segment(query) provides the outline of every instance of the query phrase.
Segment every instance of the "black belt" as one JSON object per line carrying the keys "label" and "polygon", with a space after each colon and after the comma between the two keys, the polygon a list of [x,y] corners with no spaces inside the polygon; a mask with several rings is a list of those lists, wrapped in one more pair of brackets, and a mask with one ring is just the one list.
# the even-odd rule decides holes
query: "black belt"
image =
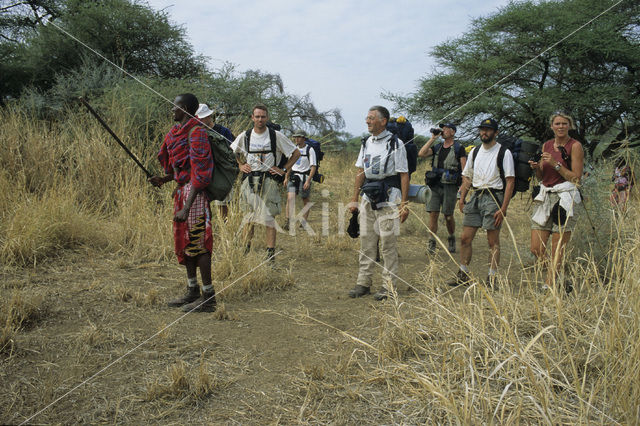
{"label": "black belt", "polygon": [[381,179],[371,179],[365,178],[365,183],[367,183],[375,181],[384,181],[387,185],[400,189],[401,187],[401,183],[400,176],[398,175],[394,175]]}

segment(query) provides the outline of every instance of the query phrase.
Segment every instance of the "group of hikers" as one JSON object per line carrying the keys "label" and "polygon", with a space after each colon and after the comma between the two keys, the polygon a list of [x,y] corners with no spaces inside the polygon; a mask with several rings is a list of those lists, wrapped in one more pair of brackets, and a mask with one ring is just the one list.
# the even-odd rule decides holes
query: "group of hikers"
{"label": "group of hikers", "polygon": [[[175,180],[173,230],[176,256],[187,272],[187,287],[184,295],[169,302],[169,306],[180,307],[185,311],[214,311],[217,307],[211,277],[212,234],[210,202],[205,189],[210,182],[215,162],[208,136],[211,131],[227,139],[242,176],[238,197],[241,209],[251,218],[245,221],[243,235],[247,253],[251,248],[254,223],[264,224],[266,232],[266,255],[269,262],[274,263],[277,228],[275,217],[281,213],[281,186],[286,187],[285,231],[298,223],[292,221],[296,195],[300,195],[304,203],[300,227],[307,227],[311,186],[318,169],[317,152],[309,147],[305,133],[297,130],[290,138],[269,126],[269,114],[266,105],[256,104],[251,111],[252,128],[234,138],[229,130],[213,122],[212,111],[192,94],[183,94],[176,97],[172,111],[176,122],[164,139],[158,157],[166,175],[149,178],[156,187]],[[436,253],[439,214],[443,213],[448,234],[447,250],[456,253],[454,210],[457,206],[463,215],[460,245],[459,269],[448,285],[457,286],[473,283],[469,267],[472,256],[472,242],[479,228],[486,231],[489,252],[488,287],[496,289],[500,250],[500,231],[514,193],[516,173],[512,152],[497,140],[500,125],[492,118],[485,118],[477,126],[481,144],[468,151],[455,138],[456,124],[446,122],[431,130],[432,136],[416,155],[423,158],[432,157],[432,169],[424,176],[431,195],[426,205],[429,221],[430,238],[427,245],[427,254]],[[357,170],[349,209],[359,220],[358,230],[360,239],[359,270],[356,284],[348,293],[352,299],[370,294],[374,271],[381,261],[383,286],[373,295],[377,301],[395,297],[398,278],[398,253],[397,242],[400,226],[409,216],[410,175],[415,169],[413,132],[403,140],[396,131],[405,119],[392,120],[386,107],[372,106],[365,119],[370,136],[363,138],[355,166]],[[573,119],[565,113],[558,112],[551,115],[548,123],[555,137],[542,145],[541,152],[528,160],[528,166],[541,183],[533,191],[533,213],[531,219],[531,252],[547,270],[546,286],[554,286],[563,264],[565,248],[580,217],[579,209],[582,199],[579,188],[584,166],[584,151],[581,143],[568,134],[575,127]],[[216,203],[225,218],[231,194]],[[196,274],[199,267],[202,283],[201,291]],[[545,253],[551,237],[551,257]],[[565,291],[572,291],[565,280]]]}

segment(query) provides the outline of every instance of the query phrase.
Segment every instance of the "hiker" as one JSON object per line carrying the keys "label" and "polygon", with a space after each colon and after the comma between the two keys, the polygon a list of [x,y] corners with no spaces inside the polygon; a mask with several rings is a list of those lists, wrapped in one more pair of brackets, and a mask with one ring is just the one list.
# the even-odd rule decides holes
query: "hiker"
{"label": "hiker", "polygon": [[[459,210],[464,213],[460,253],[460,268],[455,278],[447,283],[451,286],[465,285],[471,282],[469,266],[472,256],[472,243],[477,231],[481,226],[487,233],[487,239],[490,251],[489,256],[489,269],[487,281],[487,286],[497,290],[496,277],[500,256],[499,232],[513,193],[515,182],[514,162],[510,151],[501,145],[497,143],[498,124],[493,118],[486,118],[478,127],[482,144],[473,149],[462,173],[463,180],[460,190]],[[470,186],[474,191],[468,202],[464,203]]]}
{"label": "hiker", "polygon": [[[453,254],[456,250],[455,231],[455,221],[453,215],[457,201],[458,190],[461,180],[461,173],[466,164],[467,154],[463,146],[454,139],[457,128],[453,123],[439,124],[441,131],[437,133],[436,129],[431,129],[432,136],[418,153],[419,157],[424,158],[432,156],[432,170],[426,173],[425,180],[431,191],[431,196],[425,208],[429,214],[429,223],[428,227],[432,236],[429,240],[427,250],[428,254],[436,253],[436,236],[438,228],[438,218],[441,211],[444,216],[448,234],[448,251]],[[441,134],[444,142],[435,143]]]}
{"label": "hiker", "polygon": [[614,185],[610,198],[611,205],[620,208],[622,212],[625,212],[630,190],[633,188],[635,178],[631,168],[624,158],[620,157],[616,162],[616,166],[612,178]]}
{"label": "hiker", "polygon": [[[240,170],[244,175],[240,190],[241,206],[245,212],[250,214],[244,218],[249,221],[245,226],[245,241],[247,245],[246,251],[250,250],[255,221],[266,225],[266,245],[267,257],[273,266],[275,252],[276,234],[276,225],[275,216],[281,212],[281,199],[279,183],[284,181],[285,174],[298,159],[300,155],[299,151],[291,141],[282,133],[266,126],[269,118],[266,105],[258,104],[253,107],[251,118],[254,124],[252,129],[242,133],[235,139],[231,146],[236,155]],[[288,159],[282,167],[278,167],[283,154]]]}
{"label": "hiker", "polygon": [[[397,279],[398,265],[397,239],[399,232],[399,225],[408,218],[408,197],[409,181],[407,159],[403,142],[385,129],[390,116],[388,109],[381,106],[372,106],[368,112],[366,120],[370,137],[364,139],[355,165],[358,172],[355,179],[354,192],[350,205],[351,213],[360,212],[360,238],[361,246],[359,258],[359,271],[356,286],[349,291],[349,297],[355,298],[370,294],[373,271],[376,265],[375,258],[378,241],[381,240],[381,251],[384,267],[382,272],[383,286],[373,297],[377,300],[383,300],[393,295]],[[358,200],[361,191],[363,195],[359,207]]]}
{"label": "hiker", "polygon": [[[235,138],[232,133],[231,130],[219,124],[214,121],[213,111],[205,104],[200,104],[196,115],[205,127],[216,132],[227,139],[230,145]],[[214,200],[214,205],[218,206],[221,215],[224,221],[226,221],[228,216],[228,206],[233,194],[232,190],[223,201]]]}
{"label": "hiker", "polygon": [[[179,263],[185,265],[187,273],[187,287],[185,295],[168,302],[169,307],[182,307],[182,311],[215,311],[216,307],[215,291],[212,284],[211,273],[212,233],[209,200],[204,190],[210,182],[214,165],[211,150],[206,131],[195,116],[198,106],[198,100],[193,94],[187,93],[176,96],[172,110],[173,118],[177,122],[166,135],[158,155],[159,161],[165,172],[165,176],[152,176],[149,181],[159,188],[165,183],[175,180],[177,184],[174,194],[174,209],[173,230],[175,250]],[[199,268],[202,282],[202,294],[198,285],[197,276],[197,268]]]}
{"label": "hiker", "polygon": [[[541,159],[537,162],[529,161],[537,176],[541,181],[539,194],[535,195],[531,225],[531,251],[539,261],[546,263],[546,245],[551,235],[551,268],[547,273],[546,286],[550,286],[555,283],[556,276],[564,262],[564,251],[576,223],[577,211],[576,206],[581,203],[581,196],[577,186],[582,176],[584,165],[584,152],[581,143],[569,136],[569,131],[575,128],[574,121],[569,115],[560,112],[552,114],[549,122],[555,138],[543,143]],[[568,293],[572,290],[571,282],[565,281],[565,289]]]}
{"label": "hiker", "polygon": [[306,226],[310,209],[306,207],[309,203],[312,180],[317,170],[317,162],[315,150],[306,143],[306,134],[302,131],[297,131],[292,137],[300,154],[299,158],[292,167],[291,170],[287,170],[285,178],[285,185],[287,188],[287,200],[285,212],[286,217],[285,230],[289,230],[291,226],[295,226],[295,223],[291,225],[291,219],[295,213],[295,199],[298,194],[301,196],[303,203],[303,211],[302,215],[304,220],[300,225],[302,228]]}

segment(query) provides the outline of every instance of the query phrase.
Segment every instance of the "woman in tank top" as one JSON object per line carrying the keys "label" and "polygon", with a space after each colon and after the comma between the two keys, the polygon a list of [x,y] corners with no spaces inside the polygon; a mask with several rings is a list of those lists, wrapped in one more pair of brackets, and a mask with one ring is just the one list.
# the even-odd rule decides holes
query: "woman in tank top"
{"label": "woman in tank top", "polygon": [[[550,125],[555,137],[543,144],[540,162],[529,162],[536,175],[541,181],[539,194],[535,197],[532,219],[531,244],[531,251],[539,261],[546,262],[546,248],[550,235],[552,244],[551,257],[551,268],[547,274],[546,285],[550,286],[555,283],[557,275],[564,263],[564,251],[576,222],[576,205],[582,202],[577,186],[583,173],[584,161],[584,152],[581,143],[569,136],[569,130],[575,129],[574,121],[569,115],[557,112],[550,117]],[[569,293],[572,288],[569,282],[565,282],[565,288]]]}

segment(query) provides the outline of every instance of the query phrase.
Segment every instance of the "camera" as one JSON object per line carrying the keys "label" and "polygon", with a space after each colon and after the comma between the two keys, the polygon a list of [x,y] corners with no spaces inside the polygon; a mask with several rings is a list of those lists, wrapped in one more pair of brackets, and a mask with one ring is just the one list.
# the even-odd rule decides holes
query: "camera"
{"label": "camera", "polygon": [[530,158],[530,160],[537,163],[538,162],[540,162],[542,154],[542,152],[537,152],[533,154],[532,154]]}
{"label": "camera", "polygon": [[442,133],[442,129],[438,128],[431,128],[430,131],[433,135],[438,135]]}

